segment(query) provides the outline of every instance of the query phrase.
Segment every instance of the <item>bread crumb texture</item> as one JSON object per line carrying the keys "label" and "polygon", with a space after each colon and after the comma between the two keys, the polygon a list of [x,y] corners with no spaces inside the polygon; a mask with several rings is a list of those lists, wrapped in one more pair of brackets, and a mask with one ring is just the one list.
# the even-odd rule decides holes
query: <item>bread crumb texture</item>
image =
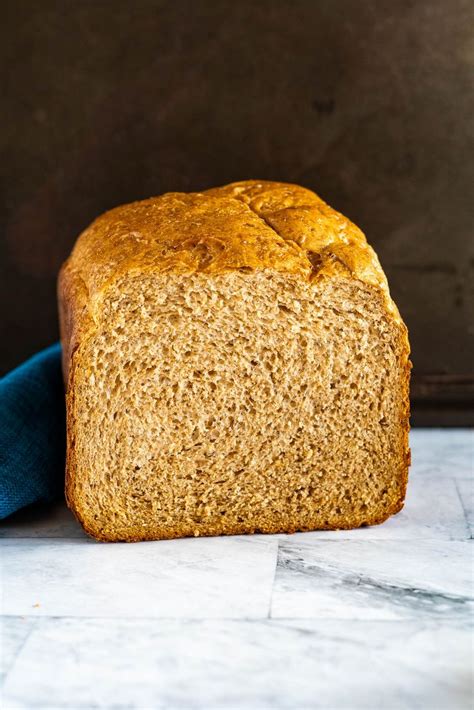
{"label": "bread crumb texture", "polygon": [[117,208],[99,217],[79,238],[59,277],[60,320],[67,393],[68,441],[66,491],[68,503],[88,533],[101,540],[137,541],[190,536],[349,528],[381,522],[403,506],[409,465],[408,424],[409,347],[406,329],[389,294],[386,280],[377,258],[360,230],[307,189],[289,184],[247,181],[199,193],[172,193]]}

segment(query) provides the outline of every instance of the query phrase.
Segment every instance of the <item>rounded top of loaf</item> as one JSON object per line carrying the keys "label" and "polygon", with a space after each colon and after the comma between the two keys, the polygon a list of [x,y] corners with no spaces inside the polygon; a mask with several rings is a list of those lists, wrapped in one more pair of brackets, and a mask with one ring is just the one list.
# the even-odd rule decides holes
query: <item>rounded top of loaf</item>
{"label": "rounded top of loaf", "polygon": [[261,269],[269,269],[301,275],[307,280],[332,276],[343,273],[383,290],[391,306],[386,279],[375,253],[368,244],[363,233],[352,222],[330,207],[312,191],[296,185],[269,181],[247,180],[196,193],[170,193],[120,206],[101,215],[81,234],[63,270],[71,277],[79,279],[92,302],[101,297],[110,285],[126,273],[151,271],[180,273],[199,272],[214,274],[235,270],[250,271]]}

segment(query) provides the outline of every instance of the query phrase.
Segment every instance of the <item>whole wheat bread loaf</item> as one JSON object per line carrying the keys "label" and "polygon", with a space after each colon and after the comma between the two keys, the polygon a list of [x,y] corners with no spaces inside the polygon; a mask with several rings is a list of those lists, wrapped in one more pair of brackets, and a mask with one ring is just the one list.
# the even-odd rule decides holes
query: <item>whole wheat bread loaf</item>
{"label": "whole wheat bread loaf", "polygon": [[409,462],[408,425],[409,348],[406,329],[389,294],[386,279],[375,254],[358,228],[310,191],[294,185],[247,180],[201,193],[172,193],[116,208],[98,218],[79,238],[59,277],[59,297],[67,399],[68,445],[66,487],[67,502],[89,534],[101,540],[135,541],[190,536],[348,528],[381,522],[403,507]]}

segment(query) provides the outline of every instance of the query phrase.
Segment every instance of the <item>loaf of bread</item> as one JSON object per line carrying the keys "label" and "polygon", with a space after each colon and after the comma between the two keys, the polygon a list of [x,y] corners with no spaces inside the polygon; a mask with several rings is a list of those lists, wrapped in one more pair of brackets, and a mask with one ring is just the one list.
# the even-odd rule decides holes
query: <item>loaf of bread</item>
{"label": "loaf of bread", "polygon": [[172,193],[119,207],[99,217],[79,238],[59,277],[60,317],[67,396],[67,453],[66,496],[69,505],[90,536],[107,541],[135,541],[205,535],[284,532],[350,528],[379,523],[402,508],[408,476],[409,358],[407,331],[389,294],[386,279],[375,254],[358,228],[309,190],[294,185],[260,181],[245,181],[199,193]]}

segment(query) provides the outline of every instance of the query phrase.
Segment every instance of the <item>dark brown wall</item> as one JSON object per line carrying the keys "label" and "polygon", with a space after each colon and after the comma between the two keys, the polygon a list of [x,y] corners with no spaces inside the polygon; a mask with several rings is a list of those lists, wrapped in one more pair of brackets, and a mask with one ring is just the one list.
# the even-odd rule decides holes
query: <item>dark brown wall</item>
{"label": "dark brown wall", "polygon": [[473,97],[472,13],[470,0],[258,0],[181,0],[39,1],[15,0],[2,3],[1,82],[5,115],[0,136],[2,176],[1,223],[2,371],[57,338],[55,278],[78,233],[101,211],[117,204],[169,190],[193,190],[248,177],[295,181],[311,188],[361,226],[379,254],[390,281],[392,292],[409,326],[413,345],[415,421],[429,423],[467,421],[467,395],[472,379],[473,250],[472,229],[472,127]]}

